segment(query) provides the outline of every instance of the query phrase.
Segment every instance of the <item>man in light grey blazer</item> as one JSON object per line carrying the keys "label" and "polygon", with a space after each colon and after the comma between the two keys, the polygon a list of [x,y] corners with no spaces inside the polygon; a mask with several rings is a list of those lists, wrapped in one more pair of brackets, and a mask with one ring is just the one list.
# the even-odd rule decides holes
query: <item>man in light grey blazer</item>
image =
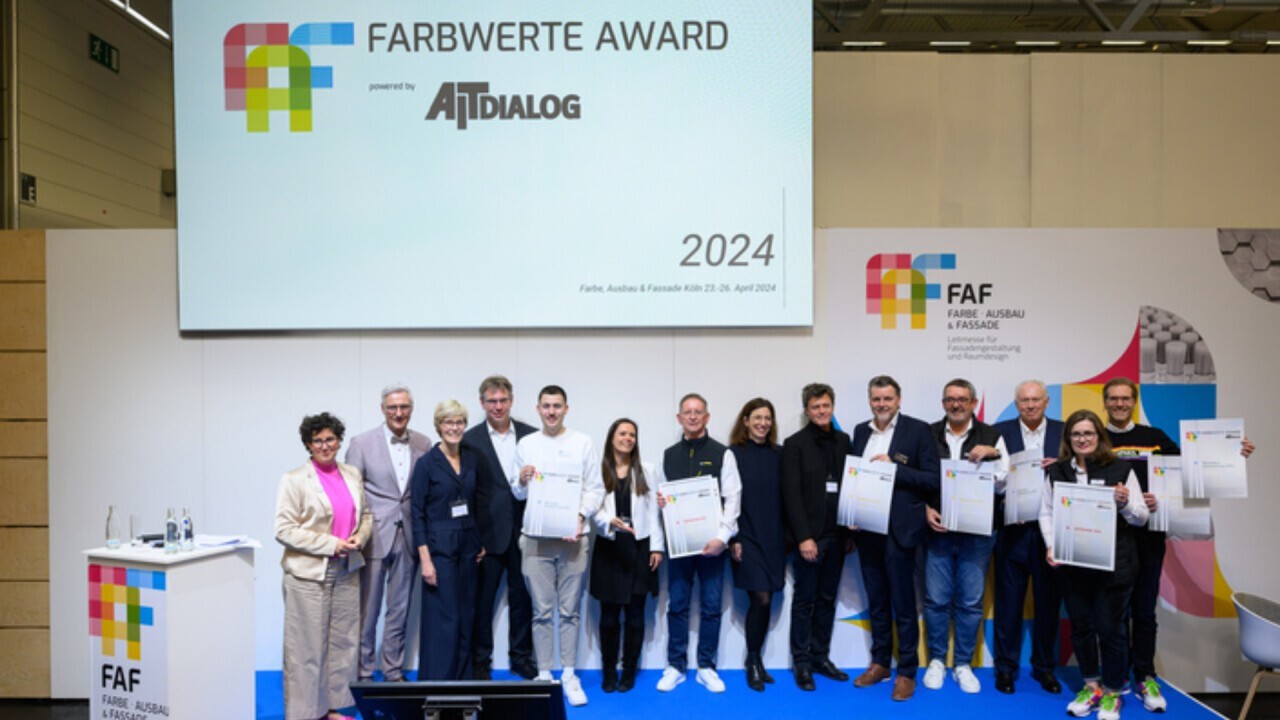
{"label": "man in light grey blazer", "polygon": [[407,429],[413,410],[412,394],[405,385],[393,384],[383,388],[381,408],[386,423],[352,438],[346,456],[346,463],[360,469],[374,522],[372,538],[364,547],[365,564],[361,571],[361,631],[359,680],[370,680],[376,667],[377,626],[385,591],[386,607],[382,646],[382,667],[384,678],[389,681],[404,681],[405,631],[418,563],[416,551],[412,548],[409,481],[414,463],[431,449],[432,440],[424,434]]}

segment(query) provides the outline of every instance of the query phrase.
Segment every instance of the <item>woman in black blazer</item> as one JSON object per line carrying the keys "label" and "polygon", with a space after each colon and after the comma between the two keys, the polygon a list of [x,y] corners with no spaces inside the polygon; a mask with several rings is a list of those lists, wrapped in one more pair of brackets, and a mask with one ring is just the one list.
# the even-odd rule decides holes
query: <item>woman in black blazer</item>
{"label": "woman in black blazer", "polygon": [[419,555],[423,587],[421,606],[419,680],[462,680],[471,678],[472,632],[476,608],[478,565],[484,554],[474,517],[478,454],[461,443],[467,420],[466,410],[456,401],[448,400],[437,405],[434,415],[435,427],[442,440],[415,464],[411,480],[413,538]]}

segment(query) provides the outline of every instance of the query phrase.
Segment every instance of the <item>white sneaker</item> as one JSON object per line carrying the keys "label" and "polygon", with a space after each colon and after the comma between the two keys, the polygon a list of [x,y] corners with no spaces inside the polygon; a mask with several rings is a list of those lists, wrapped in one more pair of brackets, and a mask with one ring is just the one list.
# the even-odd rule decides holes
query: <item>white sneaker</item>
{"label": "white sneaker", "polygon": [[570,672],[562,673],[561,680],[561,684],[566,701],[572,706],[577,707],[583,706],[587,704],[588,700],[579,680],[576,675]]}
{"label": "white sneaker", "polygon": [[662,675],[656,686],[658,691],[663,692],[668,692],[674,689],[678,685],[685,681],[685,673],[678,670],[672,666],[667,666],[664,670]]}
{"label": "white sneaker", "polygon": [[973,694],[979,693],[981,689],[981,684],[972,671],[970,665],[965,664],[956,666],[954,673],[954,678],[962,691],[966,693]]}
{"label": "white sneaker", "polygon": [[553,681],[553,677],[549,671],[540,671],[534,679],[534,681],[541,682],[549,682]]}
{"label": "white sneaker", "polygon": [[942,661],[938,659],[934,659],[930,661],[923,679],[922,684],[928,689],[933,690],[937,690],[941,688],[943,684],[946,672],[946,668]]}
{"label": "white sneaker", "polygon": [[1159,684],[1154,678],[1148,677],[1138,685],[1138,691],[1143,701],[1144,708],[1149,711],[1154,712],[1165,712],[1167,708],[1167,701],[1162,695]]}
{"label": "white sneaker", "polygon": [[699,668],[696,674],[696,678],[697,682],[705,687],[712,693],[723,693],[725,690],[725,685],[714,668],[706,667],[708,668]]}

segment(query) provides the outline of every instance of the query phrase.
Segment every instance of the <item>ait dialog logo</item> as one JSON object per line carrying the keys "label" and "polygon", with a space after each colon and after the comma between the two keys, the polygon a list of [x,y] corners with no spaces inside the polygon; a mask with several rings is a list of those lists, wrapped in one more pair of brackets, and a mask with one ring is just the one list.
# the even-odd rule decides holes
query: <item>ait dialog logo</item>
{"label": "ait dialog logo", "polygon": [[243,23],[230,28],[224,39],[224,74],[226,111],[245,111],[247,132],[268,132],[271,111],[288,111],[290,132],[310,132],[312,128],[312,89],[331,89],[333,85],[333,67],[313,65],[308,47],[324,45],[354,45],[354,23],[308,23],[299,26],[290,33],[288,23]]}
{"label": "ait dialog logo", "polygon": [[941,284],[926,282],[926,271],[943,270],[953,270],[956,266],[956,255],[949,254],[924,254],[913,257],[909,254],[877,254],[867,262],[866,287],[867,313],[881,316],[881,329],[897,329],[899,316],[909,318],[910,329],[924,329],[926,325],[926,301],[941,298]]}

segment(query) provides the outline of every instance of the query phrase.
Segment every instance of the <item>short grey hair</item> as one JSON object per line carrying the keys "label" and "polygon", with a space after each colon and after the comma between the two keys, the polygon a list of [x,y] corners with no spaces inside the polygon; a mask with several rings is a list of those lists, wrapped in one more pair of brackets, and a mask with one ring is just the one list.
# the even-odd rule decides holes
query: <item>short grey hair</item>
{"label": "short grey hair", "polygon": [[967,391],[971,400],[977,400],[976,388],[971,382],[963,378],[955,378],[948,382],[944,387],[944,400],[946,389],[954,387],[961,388]]}
{"label": "short grey hair", "polygon": [[382,402],[385,404],[386,399],[389,395],[397,393],[404,393],[409,396],[410,404],[413,405],[413,395],[410,389],[402,383],[392,383],[387,385],[382,389],[381,394]]}
{"label": "short grey hair", "polygon": [[1043,394],[1047,397],[1048,393],[1047,385],[1042,381],[1038,379],[1029,379],[1021,382],[1015,387],[1015,399],[1021,392],[1024,387],[1031,386],[1038,387]]}

